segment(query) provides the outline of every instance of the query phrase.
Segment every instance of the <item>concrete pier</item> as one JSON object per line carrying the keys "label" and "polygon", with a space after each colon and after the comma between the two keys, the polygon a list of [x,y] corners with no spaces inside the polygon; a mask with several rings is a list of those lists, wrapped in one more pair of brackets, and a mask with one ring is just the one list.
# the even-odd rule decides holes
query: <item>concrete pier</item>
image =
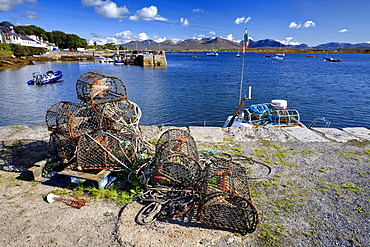
{"label": "concrete pier", "polygon": [[165,53],[166,52],[163,51],[159,52],[151,52],[147,54],[142,54],[138,55],[137,60],[136,58],[135,64],[137,61],[137,65],[145,67],[163,67],[167,66],[167,63]]}
{"label": "concrete pier", "polygon": [[[363,127],[356,127],[339,129],[333,128],[315,128],[311,129],[303,128],[270,128],[266,127],[256,128],[244,128],[232,127],[228,128],[214,127],[200,127],[193,126],[189,127],[181,127],[187,129],[196,141],[205,142],[222,142],[226,139],[231,139],[236,142],[243,142],[267,140],[278,142],[337,142],[360,141],[370,141],[370,129]],[[17,125],[13,126],[4,126],[0,127],[0,142],[6,143],[16,140],[39,140],[48,141],[51,132],[47,130],[47,126],[35,126],[29,127],[22,125]],[[163,132],[169,129],[178,127],[165,126],[160,128],[156,126],[140,126],[144,140],[157,140]]]}

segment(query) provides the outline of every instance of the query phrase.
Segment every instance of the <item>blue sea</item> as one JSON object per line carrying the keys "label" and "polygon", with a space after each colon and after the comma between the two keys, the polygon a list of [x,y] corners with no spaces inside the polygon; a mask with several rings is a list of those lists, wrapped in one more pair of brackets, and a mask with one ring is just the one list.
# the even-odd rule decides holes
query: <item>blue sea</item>
{"label": "blue sea", "polygon": [[[17,125],[46,125],[45,120],[46,111],[54,104],[60,101],[79,103],[76,92],[76,81],[84,73],[94,71],[120,78],[127,87],[128,99],[138,104],[142,112],[141,125],[196,125],[221,126],[228,116],[234,113],[239,103],[240,89],[242,84],[242,96],[248,95],[248,87],[252,85],[252,99],[247,101],[245,105],[269,102],[274,99],[283,99],[288,101],[288,108],[298,110],[303,124],[308,125],[316,118],[324,118],[331,122],[330,127],[340,128],[349,127],[370,127],[370,55],[356,54],[328,54],[335,58],[340,58],[342,62],[324,62],[319,53],[307,58],[307,54],[286,54],[285,60],[275,60],[271,57],[264,57],[264,53],[246,53],[237,58],[235,53],[219,52],[219,57],[210,57],[203,53],[191,53],[167,54],[167,68],[145,68],[138,66],[118,66],[96,62],[49,62],[17,68],[0,70],[0,90],[2,94],[0,98],[0,126]],[[32,78],[32,73],[39,70],[43,71],[60,70],[65,74],[61,82],[40,86],[30,85],[26,82]]]}

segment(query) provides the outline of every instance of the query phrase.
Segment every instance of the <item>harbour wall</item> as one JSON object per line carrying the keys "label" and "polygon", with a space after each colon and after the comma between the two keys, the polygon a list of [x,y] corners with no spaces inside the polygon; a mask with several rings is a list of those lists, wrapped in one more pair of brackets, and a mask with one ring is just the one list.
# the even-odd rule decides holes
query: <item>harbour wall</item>
{"label": "harbour wall", "polygon": [[[236,142],[250,142],[266,140],[277,142],[317,142],[321,143],[330,142],[370,141],[370,129],[363,127],[355,127],[336,129],[338,128],[315,128],[311,129],[303,128],[272,128],[268,127],[254,128],[244,128],[232,127],[228,128],[214,127],[198,127],[192,126],[190,127],[179,127],[182,129],[188,130],[195,140],[201,142],[222,142],[226,140],[232,140]],[[46,126],[35,126],[29,127],[22,125],[14,125],[12,126],[4,126],[0,127],[0,142],[7,145],[15,140],[42,140],[48,142],[51,133]],[[158,140],[161,134],[167,130],[173,128],[180,128],[167,126],[162,127],[152,126],[140,126],[144,140]]]}

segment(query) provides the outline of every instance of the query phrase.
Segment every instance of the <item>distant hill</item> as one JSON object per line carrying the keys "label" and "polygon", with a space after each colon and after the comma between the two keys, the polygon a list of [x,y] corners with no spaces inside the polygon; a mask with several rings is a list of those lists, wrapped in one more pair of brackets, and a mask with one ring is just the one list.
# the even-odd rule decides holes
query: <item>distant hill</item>
{"label": "distant hill", "polygon": [[[242,43],[232,41],[219,37],[214,38],[188,39],[177,42],[171,40],[167,40],[163,42],[157,42],[153,40],[137,41],[132,41],[126,44],[120,44],[125,47],[131,50],[135,49],[144,50],[155,50],[162,49],[170,51],[171,50],[238,50],[242,49]],[[292,45],[285,45],[278,41],[271,39],[265,39],[257,41],[249,40],[249,48],[254,48],[271,47],[282,48],[286,47],[288,48],[305,49],[309,48],[322,49],[338,49],[349,48],[370,47],[370,43],[360,43],[356,44],[344,43],[333,42],[319,45],[314,47],[310,47],[306,44]]]}
{"label": "distant hill", "polygon": [[331,43],[322,44],[314,47],[312,48],[325,49],[334,49],[351,48],[366,47],[370,47],[370,43],[361,43],[355,44],[347,43],[329,42]]}

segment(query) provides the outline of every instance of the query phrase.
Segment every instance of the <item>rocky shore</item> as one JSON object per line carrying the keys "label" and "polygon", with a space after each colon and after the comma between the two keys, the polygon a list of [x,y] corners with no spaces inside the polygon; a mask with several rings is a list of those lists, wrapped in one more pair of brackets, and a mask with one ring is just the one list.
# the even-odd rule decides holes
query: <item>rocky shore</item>
{"label": "rocky shore", "polygon": [[[245,246],[368,246],[370,239],[369,187],[370,173],[370,130],[366,128],[320,129],[309,130],[264,128],[253,129],[243,128],[220,128],[188,127],[190,132],[197,142],[198,151],[216,150],[227,153],[237,152],[264,163],[266,167],[258,166],[248,167],[252,178],[249,182],[252,194],[252,199],[259,212],[259,222],[256,232],[243,236],[230,232],[201,225],[193,219],[191,215],[182,219],[172,219],[164,218],[146,226],[137,225],[134,221],[135,216],[142,206],[136,202],[130,204],[123,208],[115,203],[102,200],[91,201],[82,209],[66,208],[64,204],[57,202],[50,204],[44,201],[43,197],[58,187],[29,180],[21,175],[36,162],[46,158],[49,133],[45,126],[0,126],[0,188],[2,192],[0,203],[3,212],[0,217],[1,246]],[[141,126],[144,138],[148,140],[156,140],[160,134],[170,127]],[[271,174],[267,175],[266,166],[272,170]]]}

